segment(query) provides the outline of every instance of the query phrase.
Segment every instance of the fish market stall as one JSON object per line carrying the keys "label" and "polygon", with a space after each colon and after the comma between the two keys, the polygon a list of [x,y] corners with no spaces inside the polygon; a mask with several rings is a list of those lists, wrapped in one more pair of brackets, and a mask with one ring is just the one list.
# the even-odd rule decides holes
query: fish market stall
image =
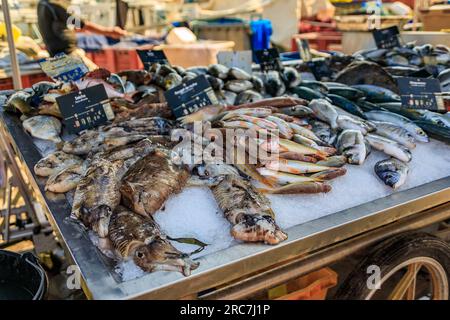
{"label": "fish market stall", "polygon": [[[271,198],[281,226],[286,229],[290,239],[275,247],[256,244],[239,244],[230,237],[226,221],[217,212],[217,207],[208,190],[194,188],[186,190],[168,203],[164,212],[158,213],[157,219],[172,236],[191,234],[210,244],[199,259],[200,267],[189,277],[171,273],[142,274],[141,270],[127,269],[129,280],[121,280],[111,264],[93,245],[88,235],[81,227],[67,219],[71,209],[64,196],[52,197],[45,193],[43,184],[33,173],[32,168],[41,157],[36,147],[20,148],[32,144],[30,137],[22,130],[18,119],[1,112],[2,133],[11,151],[15,151],[28,169],[27,173],[41,203],[47,208],[52,224],[81,272],[84,284],[83,288],[89,297],[96,299],[161,298],[182,298],[216,287],[273,266],[273,262],[289,261],[310,252],[315,252],[337,243],[418,214],[436,206],[447,205],[446,217],[450,217],[448,202],[450,195],[450,147],[435,141],[423,148],[414,160],[413,169],[418,175],[400,190],[394,193],[379,185],[374,176],[365,168],[357,168],[344,178],[331,194],[304,197],[294,196],[285,197],[281,196]],[[428,157],[439,148],[448,152],[442,152],[443,157]],[[370,167],[379,158],[375,158],[366,166]]]}
{"label": "fish market stall", "polygon": [[[339,55],[314,60],[309,64],[314,81],[301,78],[305,65],[285,66],[265,71],[269,61],[262,61],[260,70],[251,75],[239,68],[215,65],[185,69],[155,62],[145,70],[124,71],[114,75],[103,69],[88,72],[74,84],[39,83],[29,90],[9,96],[1,113],[0,124],[4,150],[23,164],[27,178],[67,253],[79,268],[84,291],[91,299],[247,298],[258,292],[322,267],[387,238],[432,225],[450,218],[450,156],[448,114],[404,109],[393,74],[414,73],[423,65],[423,56],[438,55],[434,71],[443,88],[448,87],[448,52],[440,48],[420,46],[402,49],[416,65],[407,68],[383,67],[372,61],[392,58],[384,52],[361,52],[358,57]],[[238,161],[227,164],[206,164],[204,160],[191,166],[176,164],[178,152],[186,150],[167,138],[175,129],[188,128],[197,122],[218,129],[258,129],[256,141],[261,148],[278,158],[259,159],[256,164]],[[86,124],[60,107],[68,100],[70,106],[79,108],[80,92],[100,102],[106,118],[102,125],[83,128],[76,135],[67,129]],[[177,91],[184,83],[205,86],[201,99],[217,96],[202,108],[183,113],[174,105]],[[273,129],[280,135],[278,140],[263,135]],[[43,100],[34,107],[31,98]],[[186,97],[180,105],[190,105]]]}

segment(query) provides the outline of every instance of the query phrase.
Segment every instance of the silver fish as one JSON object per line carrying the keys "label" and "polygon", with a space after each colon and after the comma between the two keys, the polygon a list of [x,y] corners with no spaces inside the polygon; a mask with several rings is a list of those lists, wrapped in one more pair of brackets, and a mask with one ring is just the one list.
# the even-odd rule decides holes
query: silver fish
{"label": "silver fish", "polygon": [[359,131],[364,135],[371,131],[371,127],[367,126],[365,122],[363,121],[359,121],[351,117],[343,115],[339,115],[337,119],[337,123],[340,129],[344,130],[348,129],[353,130],[357,130]]}
{"label": "silver fish", "polygon": [[377,128],[376,130],[376,134],[390,139],[399,143],[410,149],[414,149],[416,147],[415,138],[405,129],[396,125],[387,122],[373,121]]}
{"label": "silver fish", "polygon": [[417,141],[424,142],[429,142],[429,138],[423,129],[422,129],[407,118],[403,116],[391,112],[383,111],[372,111],[364,113],[369,120],[387,122],[389,122],[399,126],[405,129],[412,134]]}
{"label": "silver fish", "polygon": [[59,135],[60,135],[62,126],[60,121],[56,117],[42,115],[38,115],[27,119],[22,123],[24,129],[34,137],[39,139],[48,140],[56,143],[60,143],[62,141]]}
{"label": "silver fish", "polygon": [[331,129],[331,126],[324,122],[317,120],[311,120],[310,123],[312,127],[312,129],[311,129],[315,134],[317,136],[324,142],[329,145],[333,145],[337,138],[337,135],[335,131]]}
{"label": "silver fish", "polygon": [[324,99],[314,99],[309,103],[308,107],[313,111],[316,118],[329,124],[333,130],[337,130],[338,126],[337,122],[338,114],[335,107],[331,103]]}
{"label": "silver fish", "polygon": [[365,143],[364,136],[360,131],[354,130],[344,130],[338,138],[337,143],[337,147],[339,152],[347,157],[349,163],[352,164],[362,165],[364,162],[369,152]]}
{"label": "silver fish", "polygon": [[392,140],[388,139],[384,137],[373,134],[367,134],[366,138],[370,145],[377,150],[384,152],[386,154],[396,158],[404,162],[409,162],[412,158],[411,152],[407,148],[400,144]]}
{"label": "silver fish", "polygon": [[377,176],[387,185],[395,189],[396,189],[405,183],[409,170],[408,166],[404,163],[399,160],[392,158],[380,161],[375,165],[374,169]]}

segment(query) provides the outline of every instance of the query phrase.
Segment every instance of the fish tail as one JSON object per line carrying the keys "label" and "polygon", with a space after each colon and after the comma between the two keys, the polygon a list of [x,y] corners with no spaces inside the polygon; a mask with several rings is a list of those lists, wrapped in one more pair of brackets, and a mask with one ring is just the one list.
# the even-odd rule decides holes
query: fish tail
{"label": "fish tail", "polygon": [[262,176],[261,181],[263,183],[268,186],[272,187],[272,188],[276,186],[277,184],[277,179],[274,177],[266,177]]}

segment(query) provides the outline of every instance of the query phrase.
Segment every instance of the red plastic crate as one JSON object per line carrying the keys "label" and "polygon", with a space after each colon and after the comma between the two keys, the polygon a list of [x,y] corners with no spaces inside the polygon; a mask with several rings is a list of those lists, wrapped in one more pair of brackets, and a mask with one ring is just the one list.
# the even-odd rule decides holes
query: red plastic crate
{"label": "red plastic crate", "polygon": [[144,67],[135,49],[116,49],[115,51],[114,49],[116,66],[116,71],[120,71],[138,69],[143,69]]}
{"label": "red plastic crate", "polygon": [[[1,78],[0,81],[0,90],[9,90],[14,89],[14,86],[12,77],[7,77],[9,78]],[[22,87],[25,88],[29,87],[29,85],[28,76],[23,76],[21,77],[22,81]]]}
{"label": "red plastic crate", "polygon": [[22,86],[25,88],[30,87],[34,84],[43,81],[52,81],[52,79],[42,72],[43,73],[40,73],[29,75],[22,76]]}
{"label": "red plastic crate", "polygon": [[92,60],[95,64],[101,68],[105,68],[111,72],[116,72],[116,57],[113,49],[104,49],[103,50],[92,52]]}
{"label": "red plastic crate", "polygon": [[6,90],[13,89],[13,82],[12,78],[2,78],[4,79],[0,79],[0,90]]}

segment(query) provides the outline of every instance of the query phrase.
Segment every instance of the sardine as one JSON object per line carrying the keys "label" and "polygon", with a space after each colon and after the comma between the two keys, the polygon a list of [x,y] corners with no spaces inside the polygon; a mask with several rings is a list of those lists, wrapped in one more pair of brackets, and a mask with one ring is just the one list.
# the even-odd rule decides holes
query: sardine
{"label": "sardine", "polygon": [[287,234],[281,230],[274,220],[275,216],[271,208],[269,200],[265,196],[261,194],[249,183],[240,178],[233,175],[228,175],[223,178],[221,182],[211,188],[219,207],[223,212],[228,220],[233,226],[231,230],[232,236],[239,240],[247,242],[261,242],[274,245],[287,239]]}
{"label": "sardine", "polygon": [[399,160],[392,158],[380,161],[375,165],[374,169],[377,176],[387,185],[395,189],[396,189],[405,183],[409,170],[408,166],[404,163]]}
{"label": "sardine", "polygon": [[261,192],[271,194],[303,194],[326,193],[331,191],[331,186],[325,183],[319,182],[295,182],[297,183],[292,183],[284,186],[273,189],[257,189]]}
{"label": "sardine", "polygon": [[192,260],[188,255],[177,250],[168,240],[166,236],[152,217],[145,217],[135,213],[123,207],[118,207],[112,216],[109,226],[109,237],[116,251],[121,258],[125,260],[133,260],[136,265],[146,272],[165,271],[176,271],[181,273],[185,276],[189,276],[192,270],[198,269],[199,263]]}
{"label": "sardine", "polygon": [[366,138],[370,145],[377,150],[384,152],[386,154],[396,158],[404,162],[408,162],[411,161],[412,157],[411,153],[409,149],[398,143],[394,141],[378,135],[372,134],[367,134]]}
{"label": "sardine", "polygon": [[260,174],[264,176],[273,178],[279,185],[284,185],[301,182],[315,182],[320,181],[322,180],[310,177],[308,177],[303,175],[299,175],[282,172],[271,170],[264,167],[262,167],[257,169]]}
{"label": "sardine", "polygon": [[414,123],[407,118],[403,116],[391,112],[383,111],[371,111],[366,113],[366,115],[369,120],[387,122],[394,124],[403,128],[410,132],[417,141],[424,142],[429,142],[429,139],[427,135],[424,130]]}
{"label": "sardine", "polygon": [[294,105],[292,106],[280,108],[279,112],[286,115],[300,117],[305,117],[313,115],[315,113],[310,108],[302,105]]}
{"label": "sardine", "polygon": [[351,117],[344,115],[339,115],[337,119],[337,123],[340,129],[345,130],[349,129],[352,130],[356,130],[360,131],[363,135],[365,135],[373,129],[367,125],[365,121],[360,121]]}
{"label": "sardine", "polygon": [[360,131],[354,130],[344,130],[338,138],[337,143],[337,147],[339,152],[347,157],[349,163],[352,164],[362,165],[364,162],[369,152],[365,143],[364,136]]}
{"label": "sardine", "polygon": [[387,138],[397,142],[401,144],[410,149],[414,149],[416,147],[415,138],[405,129],[394,124],[386,122],[373,121],[377,128],[376,130],[376,134]]}
{"label": "sardine", "polygon": [[331,103],[324,99],[314,99],[309,103],[308,107],[313,111],[316,118],[329,124],[333,130],[337,130],[338,126],[337,122],[338,114],[335,108]]}
{"label": "sardine", "polygon": [[313,163],[304,162],[292,160],[279,159],[278,161],[270,161],[265,164],[266,168],[271,170],[278,171],[295,174],[301,174],[314,173],[327,170],[332,169],[331,167],[318,165]]}
{"label": "sardine", "polygon": [[240,109],[229,111],[225,111],[222,116],[221,119],[223,121],[229,120],[242,115],[246,115],[255,117],[259,117],[264,118],[268,116],[272,113],[271,109],[267,108],[242,108],[244,109]]}

